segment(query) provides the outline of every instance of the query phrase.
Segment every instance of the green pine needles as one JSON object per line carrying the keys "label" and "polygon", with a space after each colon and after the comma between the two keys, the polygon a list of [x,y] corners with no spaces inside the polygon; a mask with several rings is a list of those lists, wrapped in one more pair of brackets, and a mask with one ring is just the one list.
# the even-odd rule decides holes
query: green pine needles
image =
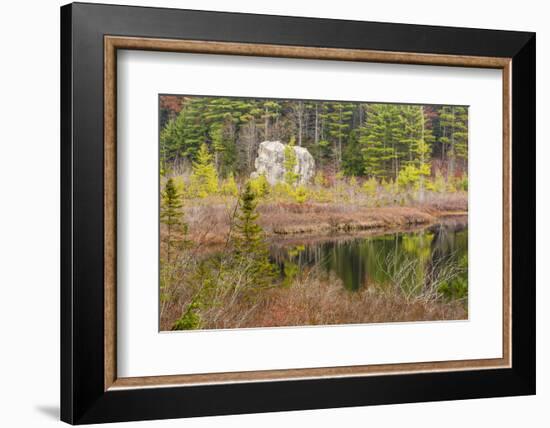
{"label": "green pine needles", "polygon": [[238,210],[235,217],[233,240],[234,249],[237,261],[241,264],[255,288],[261,289],[270,285],[274,276],[274,268],[269,259],[269,253],[267,244],[264,238],[264,232],[257,222],[259,215],[257,211],[257,197],[251,186],[250,182],[247,182],[239,200]]}
{"label": "green pine needles", "polygon": [[295,171],[297,164],[297,157],[294,148],[296,138],[292,137],[289,142],[284,149],[284,161],[283,165],[285,170],[285,176],[284,174],[285,182],[290,186],[294,186],[298,182],[299,176]]}
{"label": "green pine needles", "polygon": [[167,226],[166,242],[167,254],[167,263],[171,263],[171,255],[174,248],[184,241],[183,237],[187,232],[187,226],[183,219],[182,205],[183,205],[181,196],[177,189],[173,179],[169,178],[166,183],[164,190],[161,196],[160,219],[161,223]]}
{"label": "green pine needles", "polygon": [[212,156],[208,150],[206,144],[202,144],[197,154],[197,158],[193,165],[191,179],[191,190],[194,195],[200,198],[204,198],[211,194],[218,192],[218,177],[215,165],[212,159]]}

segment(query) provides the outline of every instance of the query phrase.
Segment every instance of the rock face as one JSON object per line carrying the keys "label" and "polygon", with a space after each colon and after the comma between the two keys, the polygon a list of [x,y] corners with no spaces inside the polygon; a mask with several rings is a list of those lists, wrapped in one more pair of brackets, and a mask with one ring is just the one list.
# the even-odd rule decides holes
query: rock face
{"label": "rock face", "polygon": [[[284,165],[284,152],[286,146],[279,141],[265,141],[260,144],[258,151],[258,155],[255,161],[255,165],[256,171],[251,174],[252,179],[260,175],[264,174],[268,182],[272,185],[284,181],[285,170]],[[299,175],[299,184],[306,184],[312,179],[315,173],[315,160],[306,148],[294,146],[297,163],[294,172]]]}

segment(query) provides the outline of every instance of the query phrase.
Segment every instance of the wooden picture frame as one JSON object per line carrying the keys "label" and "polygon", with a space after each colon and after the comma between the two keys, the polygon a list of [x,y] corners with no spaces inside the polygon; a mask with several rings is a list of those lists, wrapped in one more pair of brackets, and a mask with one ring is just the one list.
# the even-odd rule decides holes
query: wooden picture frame
{"label": "wooden picture frame", "polygon": [[[529,33],[240,14],[84,4],[75,3],[61,8],[62,199],[61,388],[61,419],[74,424],[378,404],[531,394],[535,393],[535,228],[534,224],[535,137],[535,34]],[[503,74],[503,293],[503,358],[491,359],[204,374],[119,378],[116,369],[116,54],[120,49],[409,64],[454,66],[501,69]]]}

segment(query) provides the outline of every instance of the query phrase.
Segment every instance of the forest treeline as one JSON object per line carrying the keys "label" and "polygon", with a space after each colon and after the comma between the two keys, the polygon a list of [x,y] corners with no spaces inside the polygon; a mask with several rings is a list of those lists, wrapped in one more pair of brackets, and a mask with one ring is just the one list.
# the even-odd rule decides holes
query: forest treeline
{"label": "forest treeline", "polygon": [[439,174],[446,179],[464,176],[467,170],[468,144],[468,108],[461,106],[444,106],[287,100],[183,96],[162,96],[161,101],[160,121],[161,163],[164,171],[184,168],[196,162],[204,144],[212,158],[219,177],[246,177],[253,171],[258,145],[264,140],[294,141],[296,145],[306,147],[316,160],[316,168],[328,177],[339,174],[351,177],[375,178],[379,180],[397,180],[400,174],[418,177]]}

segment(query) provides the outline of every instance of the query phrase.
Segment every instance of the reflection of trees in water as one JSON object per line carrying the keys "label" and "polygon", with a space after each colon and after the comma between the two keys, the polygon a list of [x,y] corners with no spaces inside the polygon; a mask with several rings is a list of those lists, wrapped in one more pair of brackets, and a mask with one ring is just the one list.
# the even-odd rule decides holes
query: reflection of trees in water
{"label": "reflection of trees in water", "polygon": [[274,245],[271,250],[272,259],[280,266],[282,276],[291,271],[293,276],[312,267],[321,267],[325,272],[336,274],[348,289],[353,290],[372,285],[383,286],[394,282],[397,276],[403,284],[400,284],[410,291],[419,287],[427,290],[434,286],[434,282],[457,274],[457,270],[449,271],[450,267],[457,265],[462,257],[467,263],[467,224],[454,224],[448,225],[438,225],[419,232],[395,233],[383,236],[329,241],[288,247]]}

